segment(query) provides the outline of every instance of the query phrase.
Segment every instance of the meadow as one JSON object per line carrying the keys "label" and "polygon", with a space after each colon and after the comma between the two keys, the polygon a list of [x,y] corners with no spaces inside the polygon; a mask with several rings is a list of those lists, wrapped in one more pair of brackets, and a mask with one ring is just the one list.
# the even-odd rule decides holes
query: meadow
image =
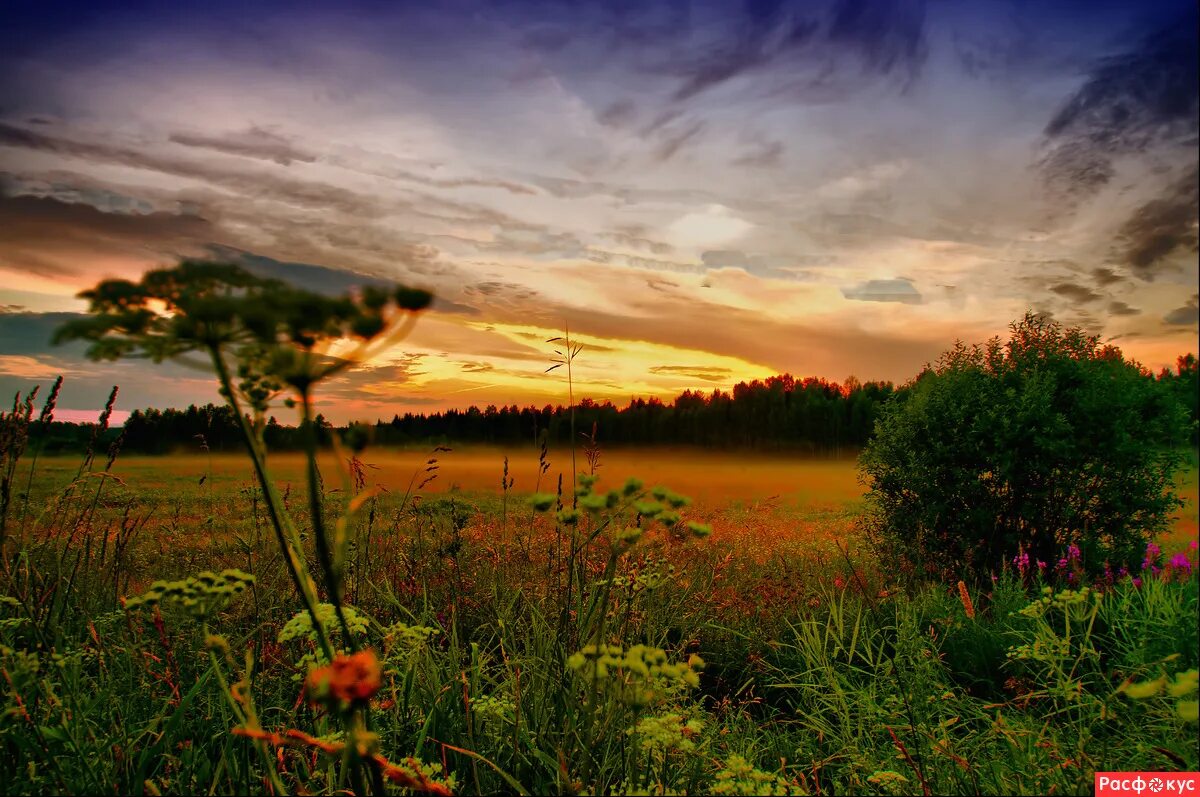
{"label": "meadow", "polygon": [[[332,528],[351,493],[373,496],[358,506],[342,572],[350,630],[371,641],[383,660],[366,727],[342,726],[337,705],[312,698],[308,673],[328,661],[292,589],[248,458],[227,452],[123,457],[81,468],[78,457],[40,457],[29,497],[9,507],[10,522],[29,544],[8,564],[3,635],[5,793],[321,793],[341,789],[476,793],[1088,793],[1094,771],[1196,769],[1196,725],[1183,717],[1196,664],[1196,467],[1181,472],[1182,493],[1191,498],[1161,542],[1161,563],[1181,551],[1190,563],[1086,592],[1000,564],[991,585],[900,584],[858,533],[863,493],[854,461],[681,450],[600,449],[594,461],[575,451],[582,500],[612,488],[628,498],[680,497],[680,523],[651,530],[616,556],[591,530],[606,527],[598,512],[570,521],[571,451],[482,448],[434,451],[371,449],[322,453],[318,459],[322,510]],[[270,468],[284,505],[308,528],[304,454],[271,454]],[[376,785],[346,779],[349,744],[364,758],[383,756]],[[612,649],[588,652],[587,630],[602,605]],[[323,604],[334,645],[347,650],[330,604]],[[530,494],[551,497],[565,509],[537,511]],[[701,533],[675,534],[689,520]]]}
{"label": "meadow", "polygon": [[[95,317],[65,325],[61,336],[89,340],[93,357],[208,355],[246,456],[212,452],[197,434],[191,454],[127,458],[108,423],[115,390],[78,459],[42,456],[61,379],[36,415],[31,395],[0,417],[0,671],[5,721],[0,727],[0,782],[7,793],[266,794],[1088,794],[1097,771],[1196,771],[1200,688],[1195,453],[1182,453],[1195,423],[1180,390],[1194,384],[1194,357],[1159,381],[1083,335],[1027,313],[1006,349],[958,346],[905,394],[884,403],[867,448],[856,461],[680,450],[606,448],[595,433],[572,449],[395,450],[369,446],[370,427],[324,428],[314,410],[313,389],[395,341],[433,297],[404,285],[332,298],[254,277],[229,264],[187,261],[133,283],[112,280],[87,293]],[[299,413],[298,455],[267,450],[267,414],[279,394]],[[579,346],[564,335],[557,351],[569,384]],[[349,340],[359,348],[331,358],[326,347]],[[869,506],[858,474],[872,474]],[[897,512],[881,524],[881,500]],[[1172,499],[1171,479],[1191,503]]]}

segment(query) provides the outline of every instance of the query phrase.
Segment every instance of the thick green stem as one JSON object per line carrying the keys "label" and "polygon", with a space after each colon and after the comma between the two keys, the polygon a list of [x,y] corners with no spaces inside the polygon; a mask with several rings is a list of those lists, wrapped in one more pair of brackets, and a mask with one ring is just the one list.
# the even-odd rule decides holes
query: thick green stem
{"label": "thick green stem", "polygon": [[333,659],[335,652],[317,612],[317,601],[315,590],[308,576],[298,535],[290,519],[281,509],[282,503],[267,473],[264,455],[260,448],[255,434],[241,408],[234,389],[230,373],[218,347],[213,346],[210,350],[214,366],[225,397],[238,420],[243,439],[255,469],[256,476],[263,491],[265,505],[277,537],[285,563],[303,604],[310,615],[321,649],[329,660]]}
{"label": "thick green stem", "polygon": [[340,574],[336,572],[326,534],[321,499],[320,477],[318,472],[317,453],[318,444],[317,431],[312,416],[311,392],[306,388],[301,391],[302,423],[304,433],[310,512],[318,561],[322,569],[331,603],[334,605],[337,618],[344,638],[352,651],[357,650],[357,643],[351,632],[342,607],[342,595]]}

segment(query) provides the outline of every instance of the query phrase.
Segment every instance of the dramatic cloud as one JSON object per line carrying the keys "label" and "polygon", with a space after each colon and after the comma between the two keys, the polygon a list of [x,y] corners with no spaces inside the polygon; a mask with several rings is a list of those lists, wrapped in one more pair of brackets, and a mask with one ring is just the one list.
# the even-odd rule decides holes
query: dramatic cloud
{"label": "dramatic cloud", "polygon": [[1197,113],[1200,91],[1196,66],[1198,58],[1196,4],[1185,3],[1179,16],[1140,40],[1132,50],[1100,59],[1082,87],[1069,98],[1045,128],[1048,150],[1041,163],[1050,184],[1070,197],[1087,197],[1114,179],[1117,158],[1144,153],[1163,146],[1196,147]]}
{"label": "dramatic cloud", "polygon": [[1168,188],[1163,196],[1142,205],[1121,227],[1118,236],[1122,259],[1140,276],[1151,277],[1171,255],[1177,252],[1192,254],[1197,252],[1197,223],[1200,210],[1200,171],[1194,169]]}
{"label": "dramatic cloud", "polygon": [[565,400],[561,382],[545,375],[551,338],[568,328],[587,342],[576,392],[615,400],[731,384],[781,371],[832,378],[907,379],[955,339],[985,340],[1030,307],[1088,327],[1155,367],[1194,345],[1195,303],[1178,306],[1197,283],[1195,1],[1092,4],[845,0],[530,3],[507,0],[460,0],[453,4],[239,4],[215,0],[201,14],[177,4],[94,4],[65,15],[45,4],[19,4],[0,29],[0,287],[0,390],[65,372],[75,409],[97,408],[117,380],[129,405],[190,403],[214,397],[210,378],[175,365],[89,363],[78,348],[46,345],[58,315],[84,310],[75,294],[105,277],[131,277],[180,257],[215,257],[330,294],[394,280],[431,289],[437,299],[399,351],[332,386],[322,411],[334,418],[388,416],[396,409]]}

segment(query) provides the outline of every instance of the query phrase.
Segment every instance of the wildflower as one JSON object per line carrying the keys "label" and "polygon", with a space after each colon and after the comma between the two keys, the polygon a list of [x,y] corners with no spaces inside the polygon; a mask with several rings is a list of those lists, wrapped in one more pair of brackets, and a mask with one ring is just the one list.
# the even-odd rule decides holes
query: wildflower
{"label": "wildflower", "polygon": [[689,753],[696,749],[694,739],[700,735],[703,729],[703,721],[696,719],[685,720],[681,715],[672,713],[660,716],[648,716],[639,721],[635,727],[628,730],[628,734],[638,737],[642,749],[647,752],[652,751],[664,754],[674,751]]}
{"label": "wildflower", "polygon": [[867,781],[886,793],[891,794],[902,794],[908,781],[906,777],[894,771],[889,770],[881,771],[877,770],[867,777]]}
{"label": "wildflower", "polygon": [[790,783],[780,776],[757,769],[742,756],[734,754],[727,759],[722,770],[717,773],[709,793],[716,795],[788,795],[795,791]]}
{"label": "wildflower", "polygon": [[382,674],[380,662],[372,650],[364,650],[353,654],[337,656],[330,664],[312,669],[309,673],[305,686],[310,702],[332,704],[336,707],[365,703],[380,689]]}
{"label": "wildflower", "polygon": [[960,580],[957,585],[960,600],[963,606],[966,616],[970,619],[975,619],[976,613],[970,594],[964,581]]}
{"label": "wildflower", "polygon": [[1081,552],[1079,548],[1075,543],[1071,543],[1068,547],[1068,557],[1071,562],[1078,561],[1081,557]]}
{"label": "wildflower", "polygon": [[1193,566],[1187,555],[1181,552],[1174,555],[1169,562],[1168,565],[1171,569],[1190,574]]}
{"label": "wildflower", "polygon": [[1144,558],[1142,564],[1142,570],[1150,569],[1157,574],[1157,569],[1156,564],[1161,554],[1161,548],[1156,544],[1152,542],[1147,544]]}

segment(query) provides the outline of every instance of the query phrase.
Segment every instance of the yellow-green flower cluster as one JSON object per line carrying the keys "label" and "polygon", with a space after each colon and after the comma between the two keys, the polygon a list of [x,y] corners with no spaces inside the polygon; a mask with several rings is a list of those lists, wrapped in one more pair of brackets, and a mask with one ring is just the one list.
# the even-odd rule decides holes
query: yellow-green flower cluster
{"label": "yellow-green flower cluster", "polygon": [[867,782],[871,784],[881,791],[887,794],[898,795],[905,793],[907,789],[908,779],[899,773],[889,770],[875,771],[867,778]]}
{"label": "yellow-green flower cluster", "polygon": [[1086,611],[1087,604],[1090,598],[1093,603],[1099,603],[1102,599],[1102,593],[1093,590],[1089,587],[1083,586],[1078,590],[1066,589],[1054,594],[1052,587],[1043,587],[1041,598],[1030,603],[1018,613],[1033,620],[1042,617],[1052,609],[1059,609],[1074,616],[1079,616]]}
{"label": "yellow-green flower cluster", "polygon": [[[317,635],[312,623],[312,617],[306,609],[295,614],[284,626],[279,633],[277,639],[280,643],[303,639],[317,642]],[[321,623],[330,635],[339,635],[341,630],[334,604],[320,603],[316,607],[316,614]],[[358,613],[352,606],[343,605],[342,610],[348,627],[352,634],[360,634],[366,631],[369,621]]]}
{"label": "yellow-green flower cluster", "polygon": [[801,793],[795,786],[778,775],[757,769],[741,756],[735,754],[728,758],[722,770],[717,773],[709,793],[715,795],[789,795]]}
{"label": "yellow-green flower cluster", "polygon": [[426,646],[431,638],[439,633],[438,629],[420,625],[409,625],[402,622],[397,622],[384,629],[384,648],[389,654],[397,653],[406,658],[410,657]]}
{"label": "yellow-green flower cluster", "polygon": [[673,713],[656,716],[649,716],[642,719],[628,733],[636,737],[643,751],[664,754],[674,751],[684,753],[693,752],[696,748],[696,740],[703,731],[703,722],[698,719],[685,719],[681,714]]}
{"label": "yellow-green flower cluster", "polygon": [[1200,687],[1200,670],[1192,669],[1176,674],[1172,680],[1165,674],[1156,679],[1137,683],[1127,682],[1117,690],[1133,700],[1143,700],[1161,695],[1177,699],[1176,710],[1180,718],[1192,722],[1197,722],[1200,717],[1200,702],[1195,699],[1183,699],[1197,692]]}
{"label": "yellow-green flower cluster", "polygon": [[1069,640],[1062,638],[1038,638],[1031,644],[1011,647],[1007,653],[1007,657],[1012,659],[1044,661],[1053,658],[1067,657],[1071,651],[1071,644]]}
{"label": "yellow-green flower cluster", "polygon": [[613,586],[620,588],[628,588],[630,593],[635,595],[644,591],[652,591],[675,578],[675,565],[666,562],[665,557],[655,560],[648,560],[635,575],[618,575],[613,577]]}
{"label": "yellow-green flower cluster", "polygon": [[706,665],[701,657],[694,654],[685,662],[669,662],[666,653],[661,649],[639,644],[625,650],[619,646],[590,644],[568,658],[567,666],[589,683],[602,685],[627,704],[637,706],[646,705],[659,700],[672,691],[699,687],[699,672]]}
{"label": "yellow-green flower cluster", "polygon": [[470,709],[475,718],[487,728],[494,730],[499,730],[512,723],[515,715],[515,705],[511,699],[505,696],[479,695],[470,699]]}
{"label": "yellow-green flower cluster", "polygon": [[237,569],[225,569],[220,574],[206,571],[192,577],[175,581],[160,580],[153,582],[149,590],[143,595],[128,599],[125,604],[126,609],[151,608],[157,606],[164,608],[177,608],[196,618],[208,617],[228,607],[234,598],[242,593],[250,585],[254,583],[254,577]]}

